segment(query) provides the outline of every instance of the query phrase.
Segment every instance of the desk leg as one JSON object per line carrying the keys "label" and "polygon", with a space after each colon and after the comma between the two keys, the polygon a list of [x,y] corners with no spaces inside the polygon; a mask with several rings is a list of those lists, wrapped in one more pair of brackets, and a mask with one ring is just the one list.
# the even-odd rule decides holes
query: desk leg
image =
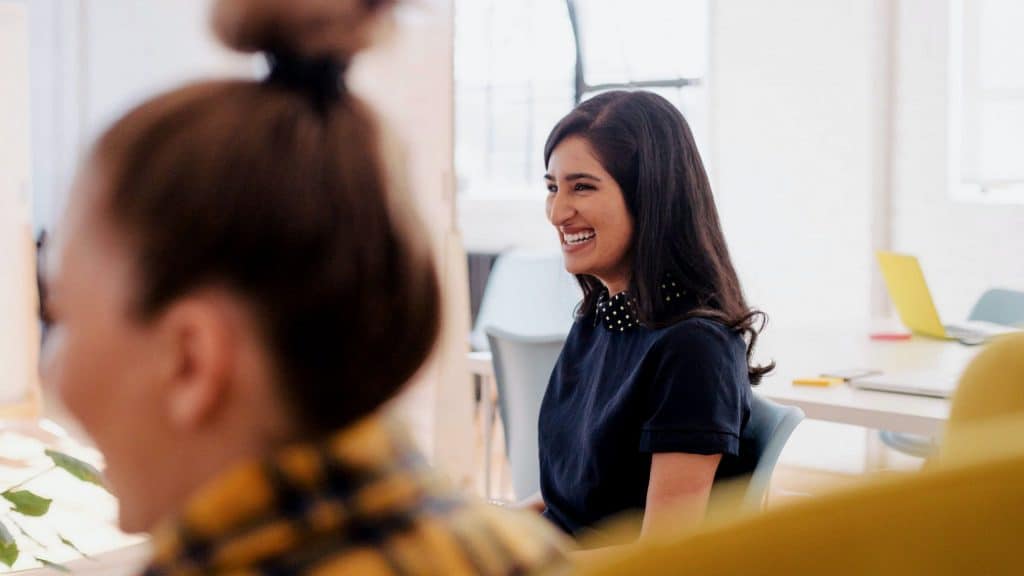
{"label": "desk leg", "polygon": [[865,438],[865,472],[868,473],[886,469],[889,464],[887,454],[887,450],[879,435],[879,431],[871,428],[867,428]]}
{"label": "desk leg", "polygon": [[492,469],[493,431],[494,425],[493,378],[489,376],[483,376],[481,379],[481,396],[480,400],[482,405],[483,415],[484,453],[483,457],[484,473],[484,499],[491,499]]}

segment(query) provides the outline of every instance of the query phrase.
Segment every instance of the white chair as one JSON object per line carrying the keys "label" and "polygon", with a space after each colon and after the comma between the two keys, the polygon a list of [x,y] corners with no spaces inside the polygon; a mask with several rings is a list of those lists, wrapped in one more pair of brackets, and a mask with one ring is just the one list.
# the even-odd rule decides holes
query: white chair
{"label": "white chair", "polygon": [[573,322],[576,308],[583,296],[574,277],[565,271],[561,253],[539,252],[516,250],[501,254],[496,261],[487,282],[478,314],[469,340],[473,350],[486,350],[490,348],[484,328],[492,327],[522,336],[543,336],[555,334],[567,334]]}
{"label": "white chair", "polygon": [[[575,278],[565,271],[561,253],[520,250],[511,250],[500,255],[496,260],[489,276],[470,338],[471,349],[478,351],[487,351],[491,348],[485,329],[489,327],[524,337],[543,337],[558,335],[564,339],[571,328],[577,306],[582,299],[582,294]],[[491,453],[492,425],[497,395],[490,378],[484,378],[478,384],[478,395],[482,416],[484,440],[484,496],[491,497]]]}
{"label": "white chair", "polygon": [[520,501],[539,492],[538,422],[540,406],[553,369],[561,352],[565,339],[565,334],[542,336],[523,336],[488,326],[486,331],[492,353],[499,405],[505,438],[505,445],[512,474],[512,483],[516,501]]}

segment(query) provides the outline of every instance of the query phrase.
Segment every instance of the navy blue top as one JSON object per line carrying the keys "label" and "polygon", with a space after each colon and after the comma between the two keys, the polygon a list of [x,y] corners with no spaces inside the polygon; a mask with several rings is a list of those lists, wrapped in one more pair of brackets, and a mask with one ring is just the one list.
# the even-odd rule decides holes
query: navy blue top
{"label": "navy blue top", "polygon": [[552,375],[539,414],[539,447],[542,497],[547,507],[543,515],[573,536],[607,518],[628,510],[644,510],[653,453],[670,452],[723,455],[716,478],[732,475],[739,467],[740,435],[749,417],[751,389],[747,369],[745,342],[740,335],[713,321],[693,317],[662,329],[649,329],[637,324],[626,308],[609,306],[606,300],[596,312],[575,321]]}

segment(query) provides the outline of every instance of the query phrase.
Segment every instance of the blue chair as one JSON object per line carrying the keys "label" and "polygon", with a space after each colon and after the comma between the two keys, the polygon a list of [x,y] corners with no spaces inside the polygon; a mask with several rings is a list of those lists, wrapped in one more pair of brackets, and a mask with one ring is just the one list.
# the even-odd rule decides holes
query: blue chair
{"label": "blue chair", "polygon": [[561,352],[567,334],[559,334],[544,336],[524,336],[489,326],[486,331],[492,353],[499,407],[505,438],[505,445],[511,469],[514,494],[518,502],[539,492],[538,422],[540,406],[553,369]]}
{"label": "blue chair", "polygon": [[[1007,326],[1024,327],[1024,292],[1000,288],[993,288],[984,292],[971,310],[968,321],[988,322]],[[878,433],[882,442],[891,448],[903,453],[922,458],[930,457],[935,453],[938,447],[936,439],[926,436],[888,431],[883,430]]]}
{"label": "blue chair", "polygon": [[1002,325],[1024,327],[1024,292],[1014,290],[995,288],[987,291],[981,296],[973,308],[969,316],[969,321],[983,321]]}
{"label": "blue chair", "polygon": [[804,412],[798,407],[781,405],[762,397],[755,392],[752,396],[750,417],[740,439],[740,463],[734,474],[746,474],[750,475],[743,499],[743,506],[748,509],[759,510],[763,507],[773,473],[782,451],[793,432],[805,417]]}
{"label": "blue chair", "polygon": [[495,262],[483,293],[481,304],[470,338],[471,347],[475,350],[488,350],[489,343],[484,329],[492,327],[523,336],[545,336],[553,334],[567,334],[574,320],[574,314],[577,306],[582,299],[582,293],[575,278],[565,270],[561,253],[515,250],[501,254]]}

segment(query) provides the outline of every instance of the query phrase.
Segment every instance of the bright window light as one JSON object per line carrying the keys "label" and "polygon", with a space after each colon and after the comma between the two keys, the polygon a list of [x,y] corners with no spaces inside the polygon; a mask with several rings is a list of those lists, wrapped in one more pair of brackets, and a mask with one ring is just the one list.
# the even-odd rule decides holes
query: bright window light
{"label": "bright window light", "polygon": [[456,167],[460,194],[488,197],[522,197],[543,192],[543,146],[550,129],[579,100],[613,88],[645,88],[661,94],[678,106],[689,120],[699,143],[704,141],[706,77],[708,58],[708,0],[637,0],[630,2],[609,0],[455,0],[455,75]]}
{"label": "bright window light", "polygon": [[1005,202],[1024,203],[1024,163],[1021,153],[1024,148],[1024,35],[1019,34],[1019,24],[1024,21],[1024,4],[1018,0],[961,0],[954,3],[954,38],[959,34],[959,43],[954,43],[953,76],[959,79],[959,86],[954,85],[960,104],[953,110],[959,117],[959,158],[959,184],[953,187],[956,195],[963,199],[984,202]]}

